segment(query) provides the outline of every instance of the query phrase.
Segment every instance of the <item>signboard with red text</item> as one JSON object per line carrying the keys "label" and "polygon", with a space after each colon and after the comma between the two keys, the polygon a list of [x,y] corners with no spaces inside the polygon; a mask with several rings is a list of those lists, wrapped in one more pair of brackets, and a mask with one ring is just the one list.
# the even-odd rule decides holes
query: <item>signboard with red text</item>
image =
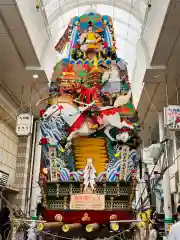
{"label": "signboard with red text", "polygon": [[104,195],[88,194],[81,194],[77,195],[71,195],[70,205],[70,209],[75,210],[104,210],[105,208],[105,197]]}

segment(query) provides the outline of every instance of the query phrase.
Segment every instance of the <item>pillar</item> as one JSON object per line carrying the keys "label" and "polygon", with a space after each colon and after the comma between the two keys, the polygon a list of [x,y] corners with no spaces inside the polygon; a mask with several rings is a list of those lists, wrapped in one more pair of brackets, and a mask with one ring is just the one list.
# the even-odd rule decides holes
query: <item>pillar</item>
{"label": "pillar", "polygon": [[[173,165],[174,171],[175,169],[177,170],[178,168],[178,173],[180,178],[180,164],[179,157],[177,157],[177,147],[176,132],[174,131],[173,130],[171,134],[173,141],[173,159],[174,163]],[[174,193],[173,197],[174,195],[175,210],[176,212],[176,208],[179,201],[179,185],[176,193]],[[178,185],[178,182],[175,183]]]}
{"label": "pillar", "polygon": [[37,204],[40,200],[41,194],[41,190],[38,184],[39,178],[40,169],[41,161],[41,151],[42,147],[39,144],[41,138],[40,123],[38,120],[36,123],[37,124],[36,127],[35,145],[35,149],[33,163],[33,172],[32,187],[31,196],[30,211],[30,215],[32,216],[36,216],[36,212]]}
{"label": "pillar", "polygon": [[[25,212],[26,208],[27,195],[28,183],[28,176],[29,166],[31,151],[31,136],[27,136],[29,137],[19,137],[18,150],[18,152],[16,164],[16,186],[19,191],[19,193],[16,198],[16,204],[20,207],[23,212]],[[13,206],[16,207],[16,206],[17,205]]]}
{"label": "pillar", "polygon": [[[171,197],[170,184],[169,173],[169,169],[167,169],[163,176],[163,181],[164,199],[164,205],[165,223],[165,231],[167,228],[168,223],[172,223],[172,212]],[[160,142],[162,142],[165,134],[164,127],[164,123],[163,114],[162,112],[158,114],[159,122],[159,138]],[[165,148],[165,152],[166,156],[164,157],[167,157],[167,151]]]}

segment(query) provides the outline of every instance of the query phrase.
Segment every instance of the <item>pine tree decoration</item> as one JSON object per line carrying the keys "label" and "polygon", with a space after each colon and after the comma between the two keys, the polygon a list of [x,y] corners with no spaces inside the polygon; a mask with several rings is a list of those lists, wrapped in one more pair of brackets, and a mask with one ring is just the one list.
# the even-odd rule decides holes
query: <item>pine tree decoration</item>
{"label": "pine tree decoration", "polygon": [[113,162],[111,163],[115,162],[114,151],[112,144],[112,143],[107,137],[106,143],[107,141],[106,147],[107,145],[107,151],[109,158],[109,162]]}

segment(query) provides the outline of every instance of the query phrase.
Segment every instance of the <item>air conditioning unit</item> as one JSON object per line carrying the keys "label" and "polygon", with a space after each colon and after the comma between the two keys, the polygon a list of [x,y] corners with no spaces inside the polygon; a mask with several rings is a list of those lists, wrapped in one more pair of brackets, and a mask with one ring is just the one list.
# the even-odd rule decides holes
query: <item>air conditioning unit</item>
{"label": "air conditioning unit", "polygon": [[0,187],[5,187],[7,184],[9,176],[9,174],[0,170]]}
{"label": "air conditioning unit", "polygon": [[143,157],[143,163],[147,164],[148,165],[152,165],[154,161],[154,159],[152,158]]}
{"label": "air conditioning unit", "polygon": [[144,148],[143,151],[143,157],[146,159],[151,158],[155,159],[153,158],[158,158],[161,152],[162,148],[160,143],[156,143],[158,144],[153,144],[148,147],[149,148]]}

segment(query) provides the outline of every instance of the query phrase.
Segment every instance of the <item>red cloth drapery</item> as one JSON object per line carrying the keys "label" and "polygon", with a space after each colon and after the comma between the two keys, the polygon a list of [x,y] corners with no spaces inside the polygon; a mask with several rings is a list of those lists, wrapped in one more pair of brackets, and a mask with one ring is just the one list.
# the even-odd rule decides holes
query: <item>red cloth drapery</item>
{"label": "red cloth drapery", "polygon": [[119,109],[117,108],[110,108],[112,109],[102,110],[100,112],[100,116],[103,117],[103,115],[113,115],[117,113],[119,113]]}
{"label": "red cloth drapery", "polygon": [[68,129],[69,133],[76,131],[81,128],[82,125],[85,121],[87,117],[87,114],[86,113],[82,113],[84,114],[80,115],[70,128]]}
{"label": "red cloth drapery", "polygon": [[[70,128],[68,130],[70,133],[76,131],[81,128],[82,125],[86,120],[88,116],[88,111],[93,107],[91,107],[88,109],[80,115]],[[117,108],[111,108],[113,109],[101,110],[100,111],[100,116],[99,116],[102,120],[104,115],[113,115],[117,113],[119,113],[119,109]],[[97,111],[97,116],[94,116],[90,117],[94,123],[95,124],[97,124],[99,122],[97,118],[98,117],[98,113]]]}
{"label": "red cloth drapery", "polygon": [[[55,217],[57,214],[61,214],[63,216],[63,220],[61,220],[65,223],[84,223],[82,224],[96,223],[94,222],[101,224],[105,223],[109,223],[110,219],[110,216],[115,214],[116,215],[118,220],[131,220],[133,219],[133,215],[132,211],[121,210],[113,211],[94,211],[90,210],[86,211],[75,211],[69,210],[64,211],[48,210],[44,210],[43,219],[49,222],[55,222]],[[81,219],[84,217],[84,214],[88,214],[89,219],[87,220],[90,220],[86,222]]]}

